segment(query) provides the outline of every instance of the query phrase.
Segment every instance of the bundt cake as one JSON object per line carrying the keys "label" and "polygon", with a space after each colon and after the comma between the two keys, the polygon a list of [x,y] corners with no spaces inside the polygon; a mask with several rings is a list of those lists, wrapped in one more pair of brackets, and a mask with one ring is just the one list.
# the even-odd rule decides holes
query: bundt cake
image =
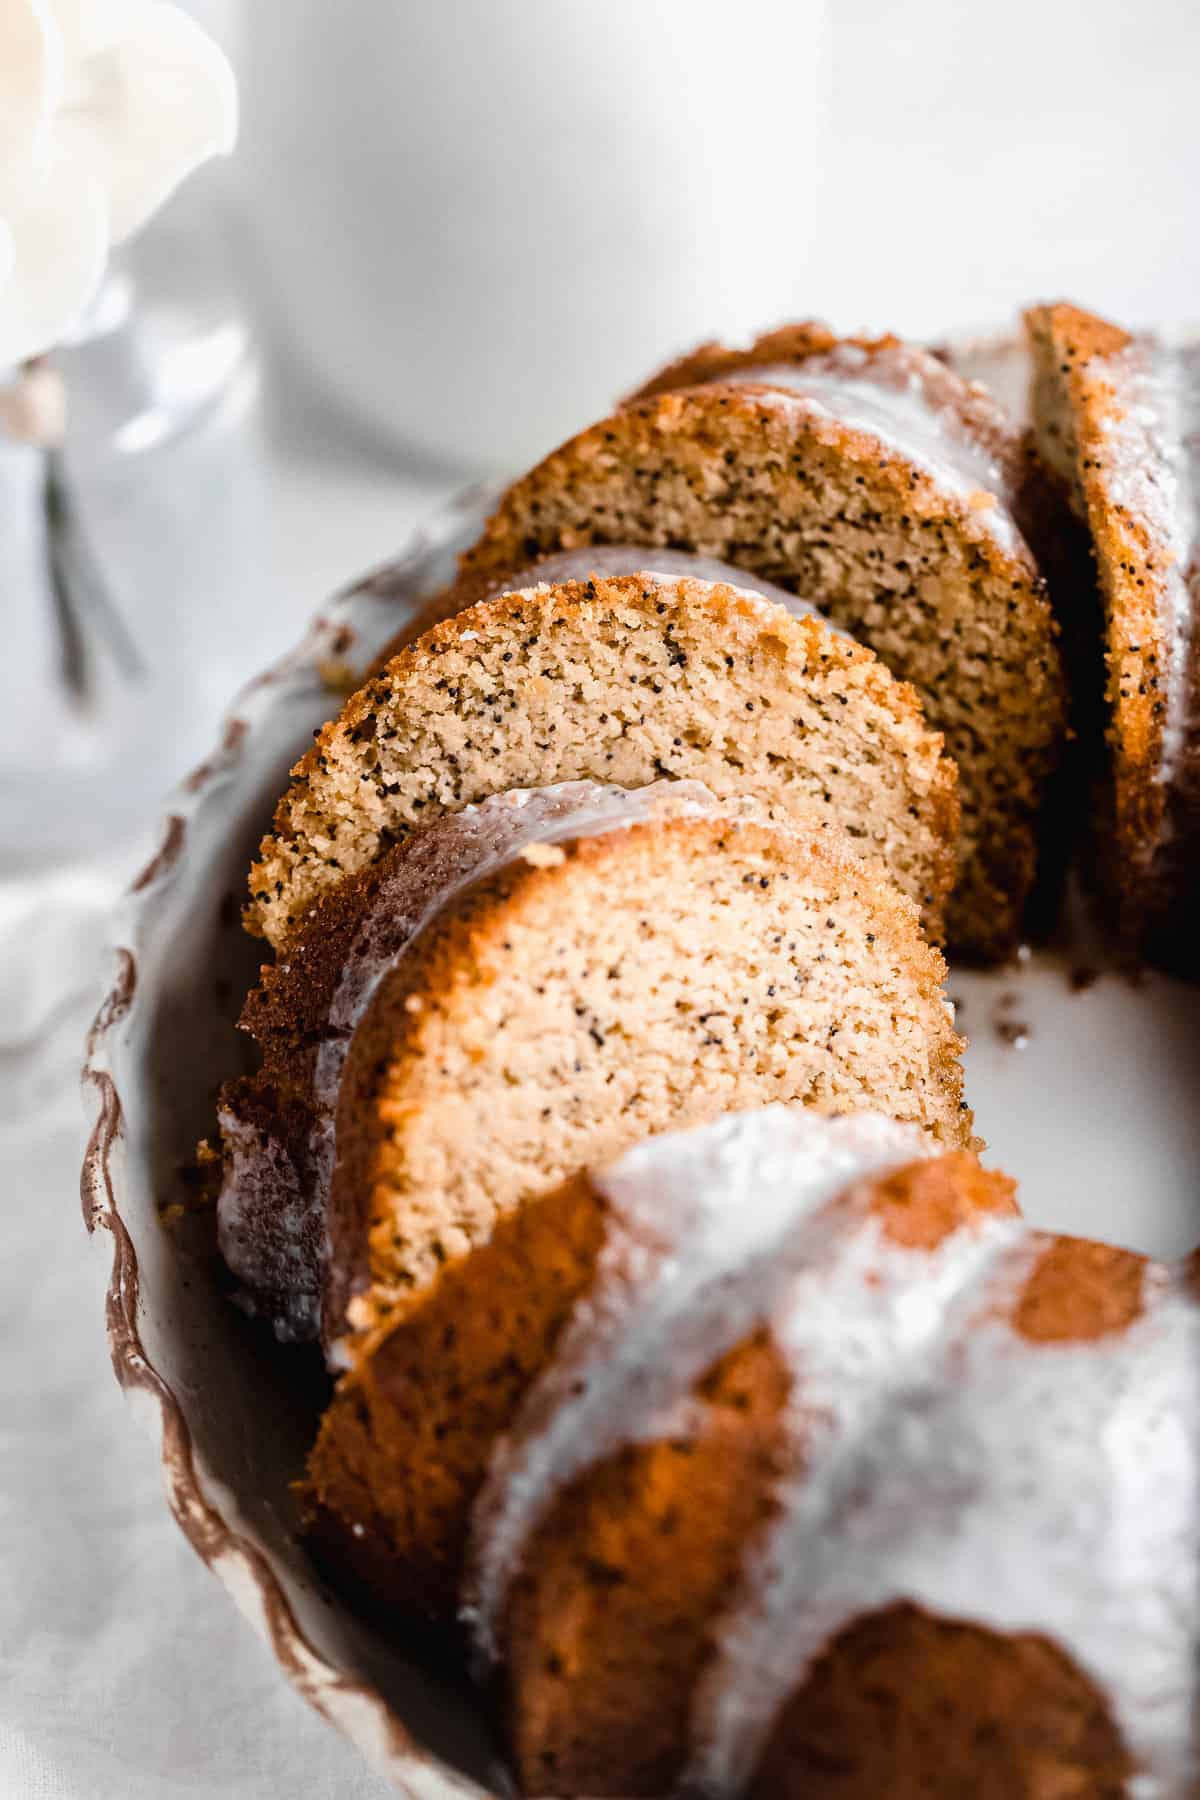
{"label": "bundt cake", "polygon": [[[1045,581],[1059,600],[1077,740],[1088,741],[1095,599],[1078,566],[1090,538],[1105,618],[1109,767],[1094,853],[1127,941],[1182,966],[1200,862],[1200,708],[1194,708],[1200,350],[1171,349],[1061,304],[1028,312],[1028,344],[924,352],[890,338],[841,340],[814,324],[692,353],[510,487],[450,586],[406,627],[294,771],[251,873],[247,924],[276,951],[242,1012],[261,1066],[222,1091],[218,1238],[243,1303],[285,1339],[320,1339],[334,1381],[299,1491],[308,1541],[327,1567],[392,1627],[431,1629],[468,1660],[494,1705],[526,1794],[772,1800],[1171,1800],[1200,1792],[1200,1272],[1026,1226],[1011,1181],[979,1166],[938,942],[989,959],[1014,946],[1038,868],[1070,843],[1061,779],[1067,681]],[[1019,430],[969,372],[1021,384],[1032,365],[1032,430]]]}
{"label": "bundt cake", "polygon": [[873,1107],[922,1124],[947,1146],[970,1141],[956,1035],[940,987],[945,964],[922,938],[915,909],[834,830],[767,820],[751,801],[719,801],[697,783],[663,782],[633,792],[584,782],[496,797],[428,824],[333,890],[248,1001],[243,1020],[263,1049],[262,1071],[229,1087],[219,1109],[225,1171],[218,1209],[222,1254],[248,1294],[284,1335],[313,1336],[323,1311],[326,1339],[373,1333],[523,1200],[654,1131],[770,1100],[802,1100],[828,1111]]}
{"label": "bundt cake", "polygon": [[808,808],[846,828],[863,854],[881,858],[899,887],[919,904],[930,938],[941,941],[946,896],[953,878],[958,811],[955,770],[910,688],[891,677],[879,659],[814,618],[795,618],[751,592],[655,571],[591,577],[586,565],[606,558],[581,552],[581,579],[545,582],[481,601],[432,629],[395,655],[324,730],[297,768],[251,876],[250,924],[278,946],[288,940],[314,903],[424,821],[506,789],[590,778],[633,788],[668,776],[700,779],[717,795],[751,794],[780,818]]}
{"label": "bundt cake", "polygon": [[475,584],[527,567],[541,554],[608,543],[687,550],[722,559],[811,600],[916,688],[959,767],[963,814],[958,882],[948,916],[949,940],[958,952],[997,957],[1012,948],[1034,877],[1039,817],[1064,730],[1064,689],[1054,621],[1029,539],[1044,525],[1046,505],[1027,446],[996,403],[930,355],[891,339],[840,343],[818,327],[794,327],[739,353],[711,347],[673,366],[615,415],[585,431],[512,486],[461,566],[462,586],[444,606],[476,593]]}
{"label": "bundt cake", "polygon": [[319,1540],[403,1615],[446,1602],[456,1583],[480,1672],[494,1687],[522,1788],[528,1795],[753,1795],[759,1800],[988,1795],[998,1800],[1192,1795],[1200,1778],[1195,1647],[1200,1629],[1200,1290],[1196,1264],[1174,1271],[1122,1250],[1032,1231],[1016,1215],[1011,1183],[912,1127],[867,1114],[827,1119],[799,1107],[773,1107],[643,1143],[610,1168],[544,1190],[499,1223],[486,1244],[449,1258],[406,1317],[345,1376],[322,1426],[306,1490]]}
{"label": "bundt cake", "polygon": [[1200,887],[1200,646],[1192,615],[1200,588],[1200,343],[1173,348],[1148,336],[1135,336],[1070,304],[1030,308],[1026,320],[1034,362],[1033,408],[1041,455],[1065,480],[1091,536],[1103,614],[1108,755],[1099,794],[1091,866],[1108,895],[1127,946],[1193,975],[1200,971],[1193,912]]}

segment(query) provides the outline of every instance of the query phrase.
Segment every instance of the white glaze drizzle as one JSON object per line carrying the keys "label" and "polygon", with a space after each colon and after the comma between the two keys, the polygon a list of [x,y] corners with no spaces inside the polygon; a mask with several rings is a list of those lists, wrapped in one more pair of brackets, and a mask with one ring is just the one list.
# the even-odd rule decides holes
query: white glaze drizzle
{"label": "white glaze drizzle", "polygon": [[[1166,659],[1162,748],[1156,779],[1169,786],[1176,778],[1181,757],[1197,722],[1190,680],[1195,608],[1200,593],[1200,344],[1171,347],[1141,338],[1102,361],[1117,404],[1104,415],[1100,476],[1108,502],[1142,526],[1167,562],[1161,586],[1160,628]],[[1165,812],[1161,842],[1171,835],[1171,820]]]}
{"label": "white glaze drizzle", "polygon": [[[1200,1312],[1179,1271],[1148,1268],[1144,1314],[1124,1329],[1085,1343],[1035,1343],[1018,1334],[1003,1314],[1050,1238],[1009,1221],[990,1225],[977,1242],[985,1258],[935,1330],[895,1344],[896,1362],[883,1365],[876,1291],[842,1292],[838,1311],[807,1290],[784,1325],[785,1349],[798,1378],[794,1475],[781,1486],[778,1523],[750,1556],[738,1600],[721,1624],[718,1656],[698,1694],[696,1781],[701,1792],[730,1793],[752,1774],[778,1711],[824,1647],[857,1618],[902,1601],[999,1631],[1043,1633],[1065,1650],[1105,1697],[1142,1778],[1132,1791],[1164,1800],[1196,1791],[1195,1657],[1200,1623]],[[919,1271],[906,1282],[899,1264],[895,1301],[924,1307],[935,1297]],[[876,1348],[883,1380],[865,1382],[854,1349],[861,1335]],[[961,1233],[945,1248],[956,1261]]]}
{"label": "white glaze drizzle", "polygon": [[831,352],[791,362],[747,367],[719,378],[717,385],[757,384],[788,392],[825,416],[875,439],[885,450],[920,468],[967,509],[968,516],[1008,554],[1028,555],[1010,511],[1014,496],[1002,463],[985,442],[962,421],[952,407],[932,402],[917,357],[910,348],[866,350],[854,345],[841,345]]}
{"label": "white glaze drizzle", "polygon": [[1141,1772],[1130,1790],[1142,1800],[1180,1800],[1196,1788],[1195,1653],[1200,1619],[1200,1311],[1182,1273],[1147,1264],[1143,1314],[1125,1329],[1086,1343],[1033,1343],[1009,1322],[1014,1299],[1051,1239],[1011,1217],[984,1214],[928,1252],[893,1243],[851,1184],[921,1154],[922,1134],[864,1114],[835,1122],[780,1106],[646,1143],[596,1180],[612,1211],[594,1286],[494,1460],[475,1511],[466,1611],[482,1662],[494,1657],[509,1586],[532,1534],[571,1481],[623,1445],[684,1433],[701,1415],[692,1394],[701,1374],[758,1324],[767,1323],[794,1376],[787,1430],[793,1469],[780,1482],[778,1520],[748,1553],[743,1578],[716,1635],[718,1653],[696,1697],[689,1791],[735,1794],[753,1774],[774,1718],[821,1650],[857,1617],[903,1601],[988,1629],[1049,1635],[1099,1687]]}
{"label": "white glaze drizzle", "polygon": [[768,1315],[802,1260],[816,1256],[834,1227],[821,1210],[854,1179],[929,1154],[930,1141],[920,1129],[867,1114],[824,1120],[802,1109],[778,1105],[645,1142],[593,1179],[611,1213],[593,1288],[579,1307],[549,1368],[533,1389],[510,1436],[497,1447],[474,1514],[473,1553],[465,1608],[480,1656],[492,1659],[509,1582],[525,1544],[557,1496],[575,1477],[627,1442],[653,1441],[685,1428],[692,1413],[691,1392],[703,1373]]}

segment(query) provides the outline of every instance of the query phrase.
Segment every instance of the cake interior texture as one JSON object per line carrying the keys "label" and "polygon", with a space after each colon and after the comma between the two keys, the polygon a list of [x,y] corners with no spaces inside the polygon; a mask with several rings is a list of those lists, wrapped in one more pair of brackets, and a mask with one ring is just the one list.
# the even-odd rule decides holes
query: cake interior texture
{"label": "cake interior texture", "polygon": [[970,1141],[970,1117],[962,1098],[959,1046],[940,988],[945,964],[922,940],[912,906],[821,834],[719,817],[663,820],[553,847],[477,884],[429,923],[381,987],[351,1044],[339,1100],[331,1227],[335,1265],[359,1268],[348,1317],[358,1330],[374,1328],[524,1199],[664,1127],[778,1099],[801,1100],[827,1111],[872,1107],[920,1123],[948,1145]]}
{"label": "cake interior texture", "polygon": [[1179,964],[1200,883],[1200,688],[1191,615],[1200,511],[1191,483],[1200,364],[1061,305],[1030,310],[1030,431],[934,356],[890,338],[843,340],[812,324],[684,357],[509,487],[450,585],[410,622],[296,766],[251,871],[246,925],[274,951],[243,1011],[262,1066],[223,1090],[219,1243],[246,1305],[286,1337],[320,1339],[334,1383],[298,1493],[309,1547],[385,1629],[429,1633],[477,1678],[525,1795],[793,1799],[1175,1800],[1200,1792],[1200,1253],[1177,1267],[1025,1225],[1011,1179],[980,1166],[941,946],[963,961],[1003,961],[1029,927],[1036,888],[1073,854],[1073,767],[1105,739],[1089,852],[1122,940]]}

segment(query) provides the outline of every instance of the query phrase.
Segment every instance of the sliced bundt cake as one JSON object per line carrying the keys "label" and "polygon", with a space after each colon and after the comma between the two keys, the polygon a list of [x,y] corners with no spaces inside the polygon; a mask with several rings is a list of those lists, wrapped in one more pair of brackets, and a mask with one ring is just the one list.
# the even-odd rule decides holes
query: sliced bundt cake
{"label": "sliced bundt cake", "polygon": [[815,618],[798,618],[748,591],[662,572],[559,581],[543,582],[475,604],[407,645],[352,699],[297,767],[251,876],[250,923],[278,946],[286,942],[315,903],[425,821],[510,788],[592,777],[632,788],[667,776],[702,780],[716,795],[753,794],[774,817],[809,809],[849,831],[863,854],[881,859],[900,888],[918,903],[931,938],[941,941],[946,896],[953,878],[958,811],[955,772],[910,688],[894,679],[877,658]]}
{"label": "sliced bundt cake", "polygon": [[444,1596],[467,1544],[463,1615],[499,1699],[522,1788],[531,1795],[911,1796],[1190,1793],[1199,1774],[1194,1651],[1200,1620],[1200,1312],[1194,1269],[1167,1270],[1125,1251],[1029,1230],[1015,1215],[1011,1184],[960,1152],[937,1154],[920,1131],[869,1115],[832,1119],[778,1106],[643,1144],[605,1172],[572,1180],[514,1213],[484,1247],[447,1264],[417,1310],[342,1382],[313,1457],[309,1504],[331,1544],[400,1608]]}
{"label": "sliced bundt cake", "polygon": [[510,488],[461,568],[467,584],[526,566],[540,554],[602,543],[683,549],[718,557],[810,599],[915,686],[959,767],[963,816],[959,880],[949,916],[949,939],[958,950],[997,956],[1012,946],[1034,877],[1038,816],[1063,733],[1064,693],[1054,622],[1027,534],[1040,515],[1029,449],[996,403],[927,353],[889,341],[839,344],[808,328],[796,328],[744,352],[706,351],[666,372],[631,404],[562,447]]}
{"label": "sliced bundt cake", "polygon": [[873,1106],[919,1122],[948,1144],[969,1139],[956,1036],[939,986],[945,965],[922,938],[915,909],[837,833],[767,821],[750,802],[720,802],[697,784],[671,781],[630,793],[586,783],[499,797],[432,823],[334,891],[249,1001],[245,1020],[264,1049],[263,1071],[226,1092],[221,1111],[226,1173],[219,1208],[222,1249],[234,1272],[287,1333],[312,1335],[324,1293],[326,1336],[373,1330],[532,1193],[664,1126],[774,1099],[802,1099],[827,1111]]}
{"label": "sliced bundt cake", "polygon": [[1173,348],[1146,336],[1137,337],[1070,304],[1031,308],[1026,319],[1035,364],[1034,411],[1041,453],[1066,482],[1091,535],[1103,613],[1108,752],[1096,819],[1092,867],[1114,903],[1119,927],[1129,945],[1194,975],[1200,967],[1193,909],[1200,890],[1200,636],[1193,621],[1200,582],[1200,343]]}

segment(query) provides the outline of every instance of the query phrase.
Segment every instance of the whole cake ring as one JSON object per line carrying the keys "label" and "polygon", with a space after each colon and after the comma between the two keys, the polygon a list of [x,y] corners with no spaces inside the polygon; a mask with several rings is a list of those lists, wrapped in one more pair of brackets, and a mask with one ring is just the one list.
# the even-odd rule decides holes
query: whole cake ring
{"label": "whole cake ring", "polygon": [[1088,732],[1087,605],[1074,555],[1081,523],[1095,543],[1111,670],[1107,845],[1122,937],[1178,963],[1178,925],[1194,897],[1186,698],[1160,689],[1190,644],[1190,544],[1175,512],[1153,539],[1167,485],[1181,508],[1183,424],[1138,388],[1152,352],[1062,307],[1033,310],[1032,435],[938,358],[892,339],[839,340],[811,325],[693,354],[510,488],[452,583],[409,623],[297,767],[251,872],[248,922],[274,952],[243,1012],[262,1066],[223,1092],[219,1240],[244,1304],[285,1338],[319,1337],[335,1380],[301,1489],[309,1544],[340,1583],[390,1626],[433,1631],[475,1666],[529,1795],[934,1795],[1182,1797],[1200,1790],[1196,1650],[1200,1627],[1200,1340],[1197,1269],[1030,1228],[1017,1215],[1013,1183],[979,1166],[938,940],[976,958],[1003,955],[1024,925],[1034,879],[1069,838],[1058,775],[1070,679],[1076,736]]}

